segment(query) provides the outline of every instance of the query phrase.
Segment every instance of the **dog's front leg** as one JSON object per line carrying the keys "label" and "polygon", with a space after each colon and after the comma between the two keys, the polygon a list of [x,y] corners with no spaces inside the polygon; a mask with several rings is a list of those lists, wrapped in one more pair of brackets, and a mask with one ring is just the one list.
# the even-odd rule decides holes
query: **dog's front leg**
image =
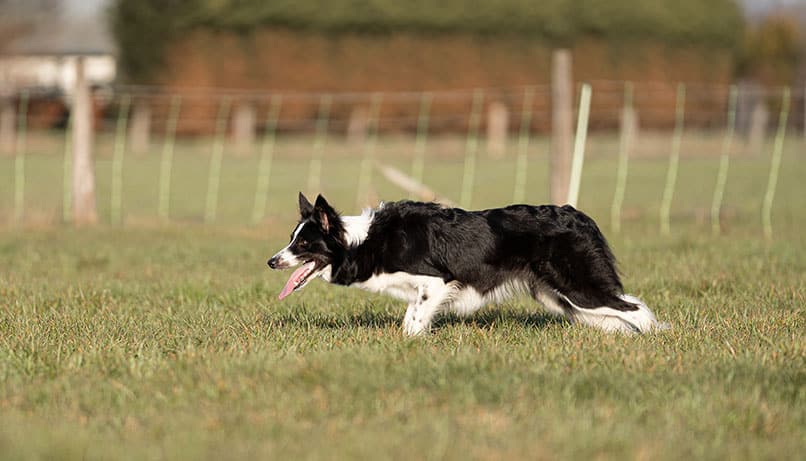
{"label": "dog's front leg", "polygon": [[409,304],[404,318],[403,327],[405,334],[409,336],[416,336],[428,333],[430,329],[433,318],[438,313],[440,308],[445,300],[446,294],[445,284],[440,281],[439,283],[418,286],[417,300]]}
{"label": "dog's front leg", "polygon": [[424,333],[424,329],[421,321],[418,317],[418,305],[417,301],[412,303],[409,303],[404,317],[403,328],[406,335],[413,336]]}

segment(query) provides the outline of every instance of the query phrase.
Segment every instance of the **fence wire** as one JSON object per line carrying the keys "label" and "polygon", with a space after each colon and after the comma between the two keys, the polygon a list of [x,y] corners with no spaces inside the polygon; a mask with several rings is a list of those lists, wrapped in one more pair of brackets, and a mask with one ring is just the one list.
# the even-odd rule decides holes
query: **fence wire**
{"label": "fence wire", "polygon": [[[103,145],[111,138],[112,149],[96,151],[96,163],[110,156],[108,223],[125,223],[128,203],[142,201],[131,193],[128,169],[148,156],[129,155],[137,108],[147,107],[146,144],[155,146],[160,137],[154,216],[165,222],[187,216],[172,212],[173,181],[185,181],[186,171],[174,172],[175,150],[209,152],[206,191],[197,195],[204,198],[202,218],[207,224],[217,221],[226,165],[240,153],[235,137],[239,111],[246,111],[258,160],[249,177],[237,180],[254,184],[245,221],[258,224],[266,220],[272,187],[285,184],[286,171],[277,169],[276,156],[292,155],[295,164],[307,164],[305,190],[312,195],[321,191],[328,177],[348,158],[358,162],[352,181],[356,208],[368,204],[377,194],[373,171],[379,162],[391,162],[415,184],[422,185],[469,208],[485,200],[490,186],[511,191],[505,202],[523,203],[532,195],[530,183],[538,183],[549,153],[544,139],[551,133],[550,87],[546,85],[390,92],[287,92],[197,87],[166,90],[160,87],[127,85],[93,95],[96,144]],[[806,96],[803,89],[749,87],[745,86],[655,82],[631,83],[607,80],[590,82],[592,92],[586,129],[601,142],[617,139],[612,150],[617,162],[611,173],[614,194],[609,209],[611,230],[620,232],[630,200],[629,181],[641,179],[631,169],[632,160],[650,156],[647,146],[668,151],[668,165],[659,203],[659,232],[670,235],[676,191],[689,180],[680,176],[681,157],[689,158],[688,137],[721,138],[707,215],[713,235],[719,235],[726,208],[725,195],[734,156],[764,154],[767,135],[775,133],[769,161],[769,175],[763,197],[759,197],[763,235],[772,237],[772,214],[789,134],[801,132],[806,141]],[[71,98],[36,89],[23,89],[2,103],[14,109],[12,207],[0,211],[10,217],[9,222],[24,223],[28,211],[39,208],[34,194],[28,196],[31,154],[38,160],[50,154],[61,154],[62,185],[59,221],[70,222],[72,201]],[[484,142],[503,135],[501,143],[512,160],[509,176],[495,176],[496,184],[485,183],[478,178],[491,178],[480,158],[485,153]],[[488,112],[495,105],[505,108],[504,134],[494,133]],[[384,143],[401,143],[403,162],[375,155]],[[437,179],[432,173],[447,157],[463,159]],[[364,132],[359,145],[353,146],[345,134],[356,127]],[[445,139],[464,138],[464,149],[444,148]],[[356,155],[331,153],[330,141],[346,147]],[[421,199],[420,190],[408,189],[403,195]],[[294,153],[284,152],[294,146]]]}

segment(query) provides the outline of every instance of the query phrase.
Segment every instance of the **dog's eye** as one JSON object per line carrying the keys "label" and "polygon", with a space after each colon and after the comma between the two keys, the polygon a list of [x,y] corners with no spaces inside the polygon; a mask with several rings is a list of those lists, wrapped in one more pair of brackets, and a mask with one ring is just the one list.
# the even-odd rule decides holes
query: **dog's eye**
{"label": "dog's eye", "polygon": [[298,238],[298,245],[303,246],[303,247],[308,245],[308,242],[304,239],[300,238],[299,240]]}

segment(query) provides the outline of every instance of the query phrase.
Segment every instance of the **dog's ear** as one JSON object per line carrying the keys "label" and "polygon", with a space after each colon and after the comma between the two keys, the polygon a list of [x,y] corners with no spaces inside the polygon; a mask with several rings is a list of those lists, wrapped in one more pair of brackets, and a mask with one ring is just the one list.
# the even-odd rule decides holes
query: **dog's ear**
{"label": "dog's ear", "polygon": [[317,196],[314,206],[314,219],[318,222],[325,233],[329,232],[334,220],[338,218],[338,214],[329,204],[321,194]]}
{"label": "dog's ear", "polygon": [[306,218],[310,216],[313,212],[314,207],[304,195],[302,192],[299,192],[299,198],[298,196],[299,204],[299,208],[300,214],[302,218]]}

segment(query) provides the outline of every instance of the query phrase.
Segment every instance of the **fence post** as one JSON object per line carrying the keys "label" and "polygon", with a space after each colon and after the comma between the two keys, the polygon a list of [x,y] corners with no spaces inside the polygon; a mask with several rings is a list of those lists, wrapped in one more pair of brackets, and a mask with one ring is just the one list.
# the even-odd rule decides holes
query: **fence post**
{"label": "fence post", "polygon": [[789,86],[783,89],[781,112],[779,118],[779,124],[774,146],[767,190],[765,196],[762,209],[762,221],[765,238],[772,239],[772,233],[771,212],[780,169],[786,132],[790,106],[791,95]]}
{"label": "fence post", "polygon": [[[429,129],[429,119],[432,97],[431,93],[425,92],[421,96],[420,108],[417,125],[417,131],[416,135],[414,156],[412,166],[412,176],[418,183],[423,184],[425,152]],[[412,191],[410,194],[410,199],[415,199],[417,194]]]}
{"label": "fence post", "polygon": [[552,204],[563,204],[568,196],[572,147],[573,127],[573,95],[572,62],[571,51],[563,50],[554,50],[552,62],[552,131],[550,165],[550,197]]}
{"label": "fence post", "polygon": [[586,83],[581,86],[580,102],[575,139],[570,179],[569,184],[568,204],[577,208],[579,192],[581,184],[581,175],[583,167],[585,148],[587,136],[592,91],[590,85]]}
{"label": "fence post", "polygon": [[65,133],[63,168],[63,220],[65,223],[70,222],[72,214],[72,182],[71,177],[73,165],[72,152],[72,133],[75,116],[74,112],[75,104],[75,97],[72,108],[69,113]]}
{"label": "fence post", "polygon": [[111,201],[110,207],[112,224],[120,224],[122,220],[121,210],[122,204],[122,183],[123,163],[125,152],[125,144],[126,130],[128,122],[128,116],[131,99],[130,94],[125,94],[121,97],[116,128],[114,150],[112,162]]}
{"label": "fence post", "polygon": [[521,203],[525,202],[525,191],[527,178],[528,158],[528,151],[530,140],[530,136],[532,113],[532,108],[535,88],[530,86],[524,90],[524,94],[521,118],[521,122],[518,146],[518,155],[516,164],[513,199],[513,203]]}
{"label": "fence post", "polygon": [[85,78],[85,58],[79,57],[76,61],[76,75],[74,97],[74,109],[72,139],[73,143],[73,219],[75,224],[95,224],[98,218],[96,208],[94,163],[92,147],[93,126],[92,101],[88,84]]}
{"label": "fence post", "polygon": [[618,156],[619,158],[617,174],[617,182],[613,202],[611,208],[611,226],[614,233],[619,233],[621,229],[621,220],[622,208],[625,195],[629,164],[629,158],[635,133],[637,123],[634,106],[634,88],[632,82],[626,82],[624,86],[624,105],[621,118],[619,152]]}
{"label": "fence post", "polygon": [[676,103],[675,127],[674,131],[664,192],[660,210],[660,228],[663,235],[670,235],[670,218],[671,208],[677,176],[679,161],[679,156],[684,125],[686,87],[684,83],[679,83],[677,88]]}
{"label": "fence post", "polygon": [[472,198],[473,186],[475,181],[476,159],[476,154],[478,146],[478,133],[483,105],[484,93],[482,89],[476,89],[473,93],[472,107],[469,119],[467,139],[466,142],[464,170],[460,200],[460,206],[469,210],[472,205]]}
{"label": "fence post", "polygon": [[752,110],[750,122],[750,129],[748,137],[748,147],[751,155],[760,155],[764,149],[764,145],[766,138],[766,134],[769,121],[769,111],[766,102],[763,98],[758,98]]}
{"label": "fence post", "polygon": [[309,194],[316,194],[321,192],[321,172],[323,152],[326,143],[332,97],[330,94],[323,94],[320,99],[317,119],[316,123],[315,134],[312,157],[309,167],[308,188]]}
{"label": "fence post", "polygon": [[266,121],[265,132],[261,150],[261,156],[258,169],[258,174],[252,219],[253,224],[257,224],[264,218],[267,198],[270,181],[276,132],[280,113],[282,106],[282,95],[277,94],[271,96],[270,110]]}
{"label": "fence post", "polygon": [[731,85],[729,92],[727,123],[727,130],[723,141],[720,162],[712,204],[711,213],[712,235],[720,235],[721,230],[720,221],[720,215],[727,178],[736,122],[736,111],[738,96],[738,90],[736,85]]}
{"label": "fence post", "polygon": [[357,145],[364,143],[366,140],[370,122],[367,108],[362,105],[358,105],[352,109],[348,122],[346,136],[348,144]]}
{"label": "fence post", "polygon": [[507,107],[499,101],[493,101],[488,108],[487,125],[487,152],[489,156],[496,158],[500,158],[505,155],[508,137],[509,111]]}
{"label": "fence post", "polygon": [[251,102],[246,101],[237,106],[233,115],[233,128],[232,137],[239,152],[249,154],[255,141],[256,121],[256,111],[254,106]]}
{"label": "fence post", "polygon": [[135,104],[132,113],[132,121],[129,134],[131,151],[137,153],[142,153],[147,152],[150,147],[151,121],[151,108],[148,101],[142,100]]}
{"label": "fence post", "polygon": [[20,224],[23,218],[24,206],[25,178],[25,165],[27,145],[27,127],[29,92],[24,89],[20,96],[19,109],[17,114],[18,120],[18,127],[16,139],[15,168],[15,201],[15,223]]}
{"label": "fence post", "polygon": [[176,130],[182,102],[180,95],[174,95],[171,100],[170,112],[166,124],[166,130],[162,154],[160,169],[160,184],[158,204],[158,215],[164,221],[169,220],[170,206],[170,196],[174,147],[175,143]]}
{"label": "fence post", "polygon": [[215,136],[213,146],[213,150],[210,162],[208,182],[208,187],[205,212],[205,223],[211,223],[216,220],[220,179],[224,145],[228,122],[231,102],[229,97],[225,96],[220,103],[216,121]]}
{"label": "fence post", "polygon": [[0,94],[0,154],[10,154],[14,153],[15,147],[15,132],[16,128],[15,119],[15,108],[10,94],[6,94],[3,90]]}
{"label": "fence post", "polygon": [[356,206],[359,211],[366,203],[371,182],[371,178],[375,149],[377,143],[379,123],[379,113],[382,100],[382,93],[373,93],[371,100],[371,107],[369,115],[368,127],[369,133],[365,141],[364,152],[359,173],[356,201]]}

